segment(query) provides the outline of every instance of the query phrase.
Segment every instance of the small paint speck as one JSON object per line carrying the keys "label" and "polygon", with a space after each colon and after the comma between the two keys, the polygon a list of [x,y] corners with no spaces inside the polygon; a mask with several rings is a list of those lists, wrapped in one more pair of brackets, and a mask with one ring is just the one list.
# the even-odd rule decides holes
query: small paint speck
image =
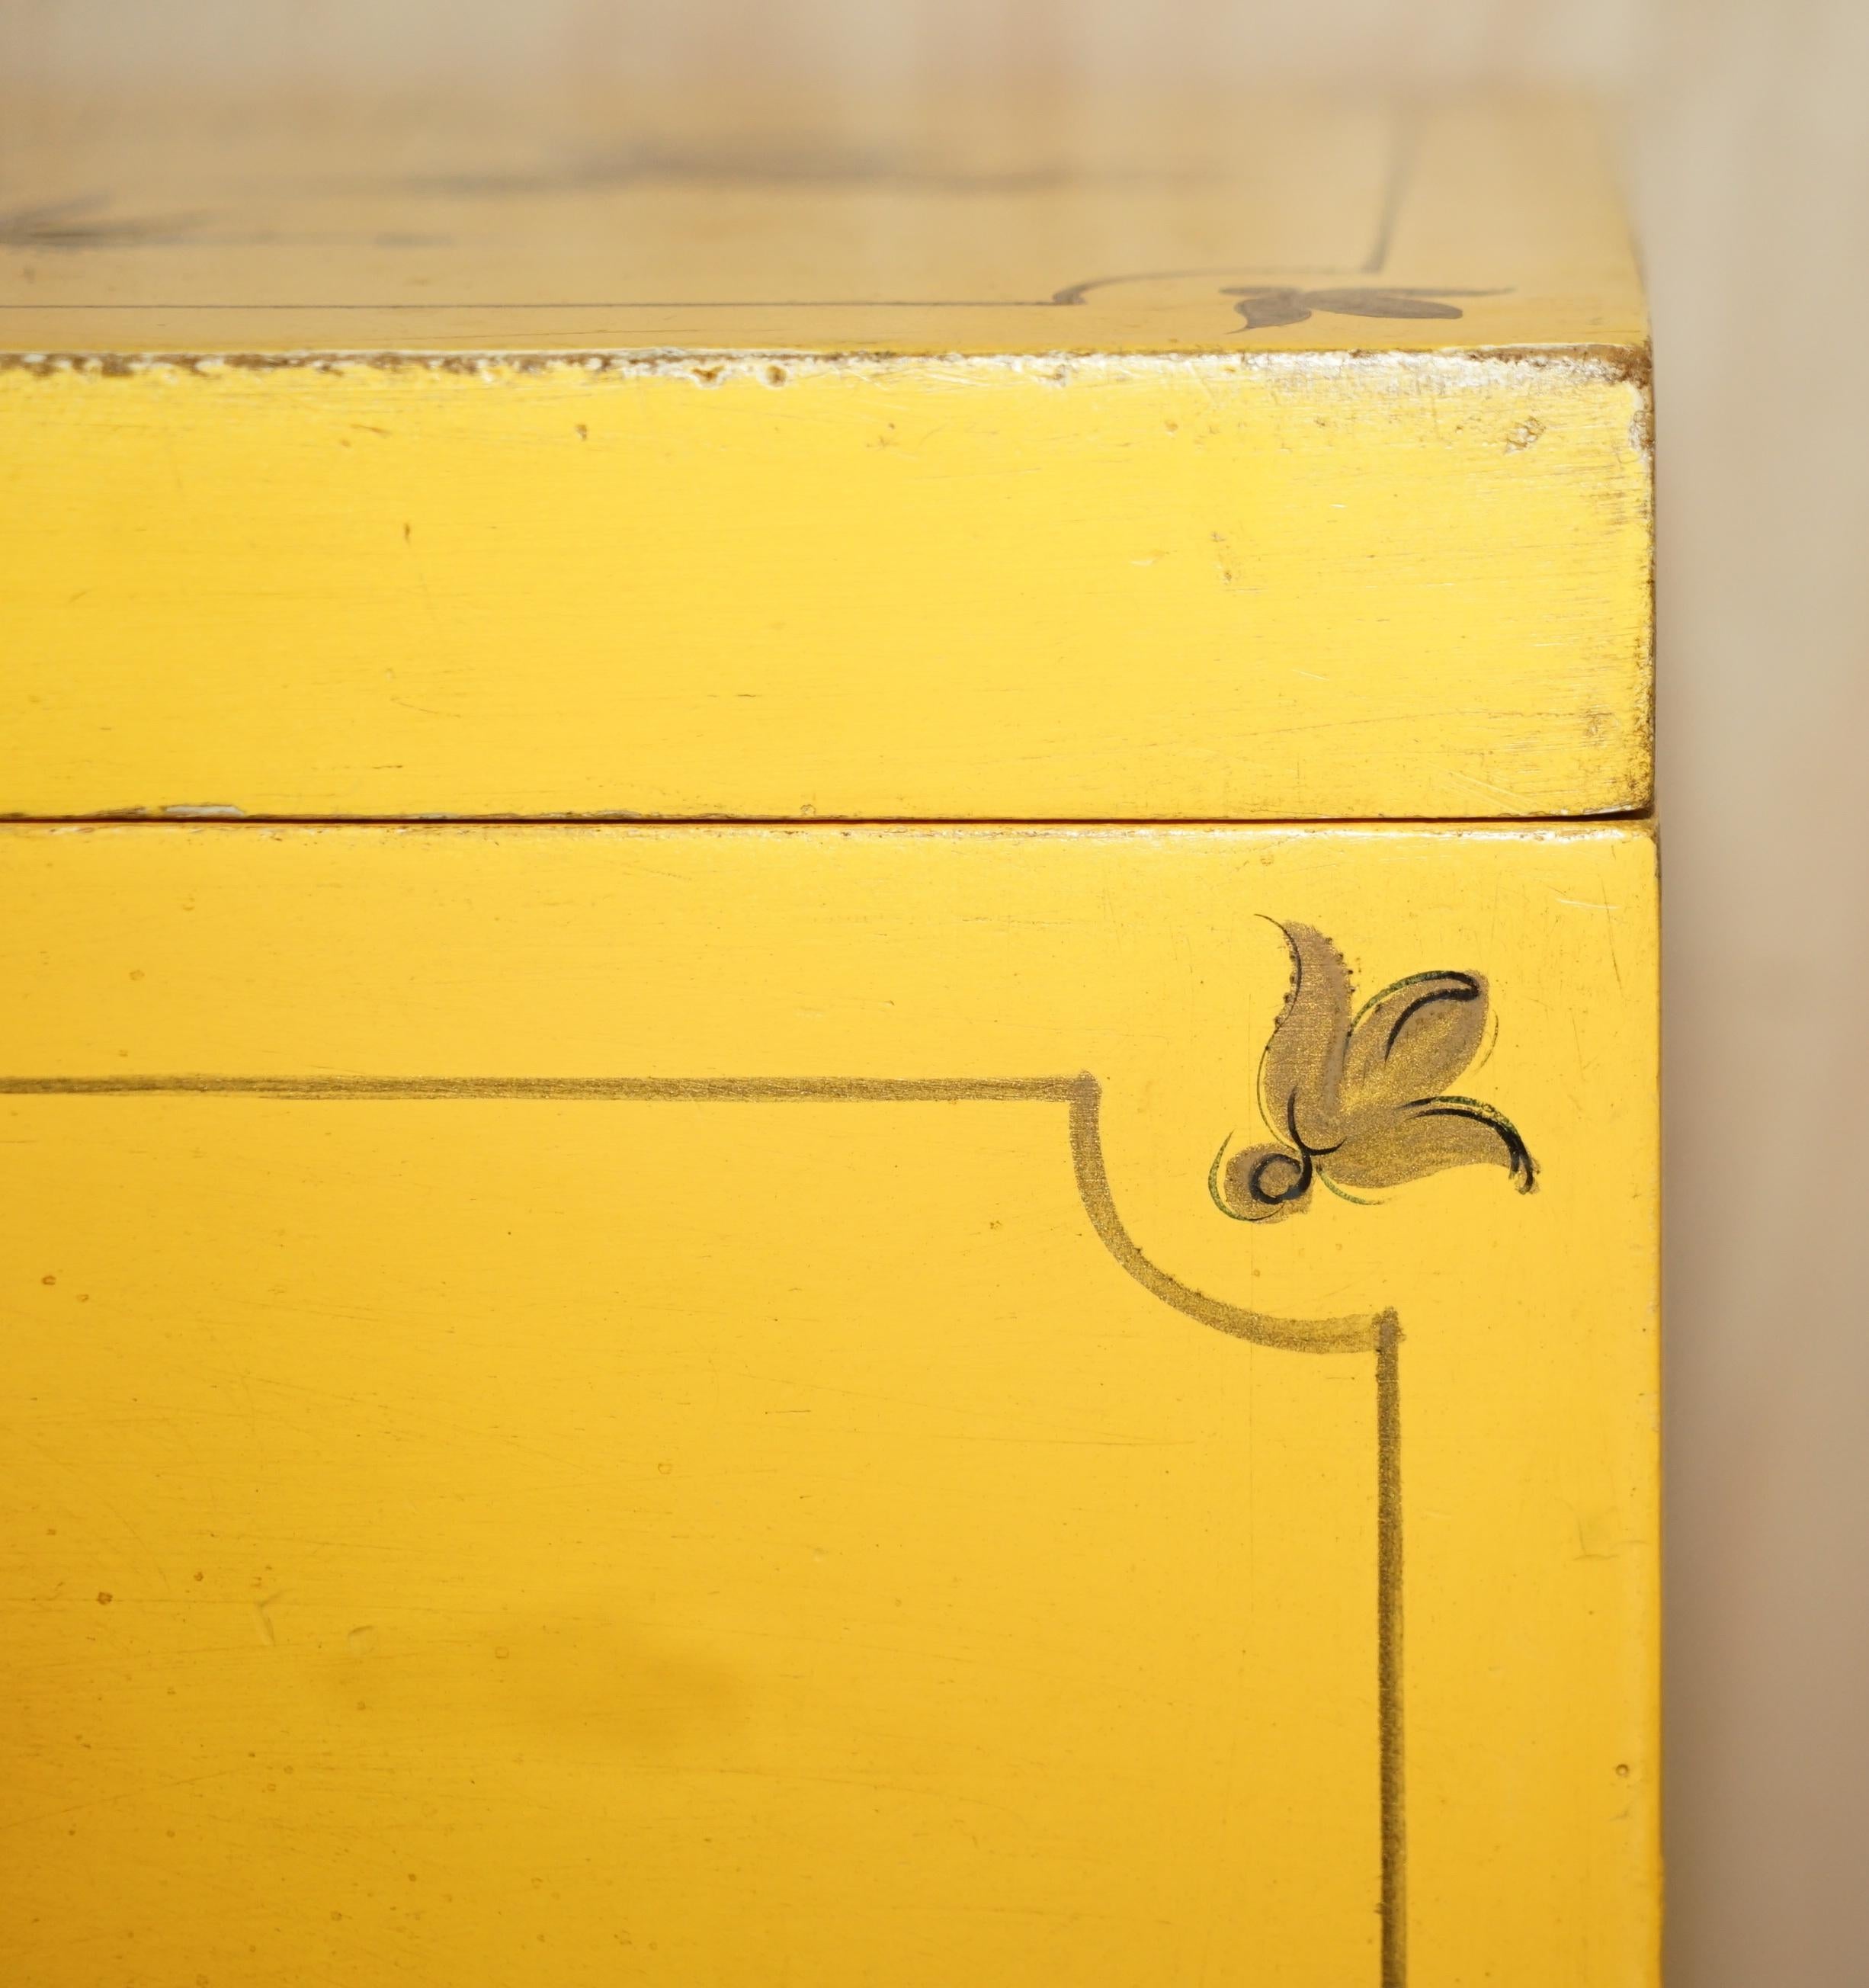
{"label": "small paint speck", "polygon": [[100,1591],[96,1596],[97,1603],[101,1605],[109,1605],[113,1600],[113,1594],[107,1591]]}

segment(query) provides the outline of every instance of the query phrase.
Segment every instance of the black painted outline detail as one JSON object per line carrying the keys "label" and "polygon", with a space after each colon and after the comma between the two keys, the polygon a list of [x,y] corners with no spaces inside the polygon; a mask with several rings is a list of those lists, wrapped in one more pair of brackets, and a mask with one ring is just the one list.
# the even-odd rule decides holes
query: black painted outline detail
{"label": "black painted outline detail", "polygon": [[1073,1076],[991,1079],[822,1077],[587,1078],[227,1076],[203,1074],[0,1077],[0,1097],[53,1097],[204,1095],[290,1102],[482,1100],[783,1104],[1029,1102],[1066,1105],[1070,1153],[1078,1195],[1097,1236],[1120,1269],[1160,1301],[1222,1334],[1276,1350],[1316,1354],[1374,1354],[1377,1430],[1377,1638],[1381,1988],[1407,1988],[1405,1730],[1403,1648],[1404,1532],[1399,1352],[1402,1336],[1396,1313],[1310,1321],[1278,1317],[1216,1299],[1175,1277],[1150,1259],[1121,1220],[1107,1175],[1101,1134],[1101,1082],[1087,1071]]}

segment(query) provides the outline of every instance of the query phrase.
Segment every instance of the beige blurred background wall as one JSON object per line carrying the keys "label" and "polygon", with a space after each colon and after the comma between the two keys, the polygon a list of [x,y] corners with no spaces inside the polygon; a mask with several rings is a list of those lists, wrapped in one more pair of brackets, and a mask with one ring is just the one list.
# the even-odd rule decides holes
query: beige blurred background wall
{"label": "beige blurred background wall", "polygon": [[1021,79],[1357,80],[1417,90],[1496,79],[1578,85],[1607,95],[1624,130],[1654,292],[1661,408],[1663,773],[1669,911],[1671,1820],[1672,1988],[1859,1988],[1869,1980],[1869,1035],[1856,1030],[1869,969],[1869,0],[0,0],[0,61],[13,83],[105,86],[138,77],[292,82],[339,90],[523,76],[572,84],[792,76],[863,93],[925,76],[986,86]]}

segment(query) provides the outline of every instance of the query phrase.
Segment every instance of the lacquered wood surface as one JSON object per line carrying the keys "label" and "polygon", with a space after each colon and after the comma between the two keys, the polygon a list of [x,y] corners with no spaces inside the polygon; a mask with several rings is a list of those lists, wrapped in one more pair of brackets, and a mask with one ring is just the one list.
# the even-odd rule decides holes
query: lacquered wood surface
{"label": "lacquered wood surface", "polygon": [[[4,1887],[15,1966],[42,1988],[117,1978],[442,1983],[1029,1982],[1631,1988],[1651,1980],[1654,1936],[1655,1425],[1653,850],[1645,830],[994,830],[268,827],[16,828],[0,835],[6,1311]],[[1323,1178],[1300,1213],[1262,1224],[1227,1220],[1216,1156],[1287,1136],[1263,1118],[1260,1060],[1293,980],[1276,919],[1330,936],[1362,1000],[1483,984],[1485,1029],[1431,1082],[1516,1128],[1536,1183],[1496,1158],[1347,1198]]]}
{"label": "lacquered wood surface", "polygon": [[1645,335],[1626,238],[1587,119],[1511,102],[1398,113],[1275,106],[1241,147],[1238,106],[978,121],[896,132],[648,113],[355,130],[241,106],[142,128],[96,119],[21,159],[32,199],[0,255],[0,587],[10,606],[0,813],[1129,819],[1537,817],[1639,810],[1650,793],[1651,487]]}

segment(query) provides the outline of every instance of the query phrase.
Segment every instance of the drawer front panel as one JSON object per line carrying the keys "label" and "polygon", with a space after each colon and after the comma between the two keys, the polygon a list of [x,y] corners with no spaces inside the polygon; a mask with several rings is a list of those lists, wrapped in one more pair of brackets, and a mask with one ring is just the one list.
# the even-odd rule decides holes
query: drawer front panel
{"label": "drawer front panel", "polygon": [[114,1969],[264,1984],[384,1976],[442,1983],[1187,1983],[1621,1988],[1644,1978],[1654,1941],[1654,1182],[1653,847],[1641,827],[1524,830],[21,827],[0,833],[8,1073],[0,1084],[8,1364],[0,1682],[19,1712],[0,1780],[23,1976],[76,1988]]}

